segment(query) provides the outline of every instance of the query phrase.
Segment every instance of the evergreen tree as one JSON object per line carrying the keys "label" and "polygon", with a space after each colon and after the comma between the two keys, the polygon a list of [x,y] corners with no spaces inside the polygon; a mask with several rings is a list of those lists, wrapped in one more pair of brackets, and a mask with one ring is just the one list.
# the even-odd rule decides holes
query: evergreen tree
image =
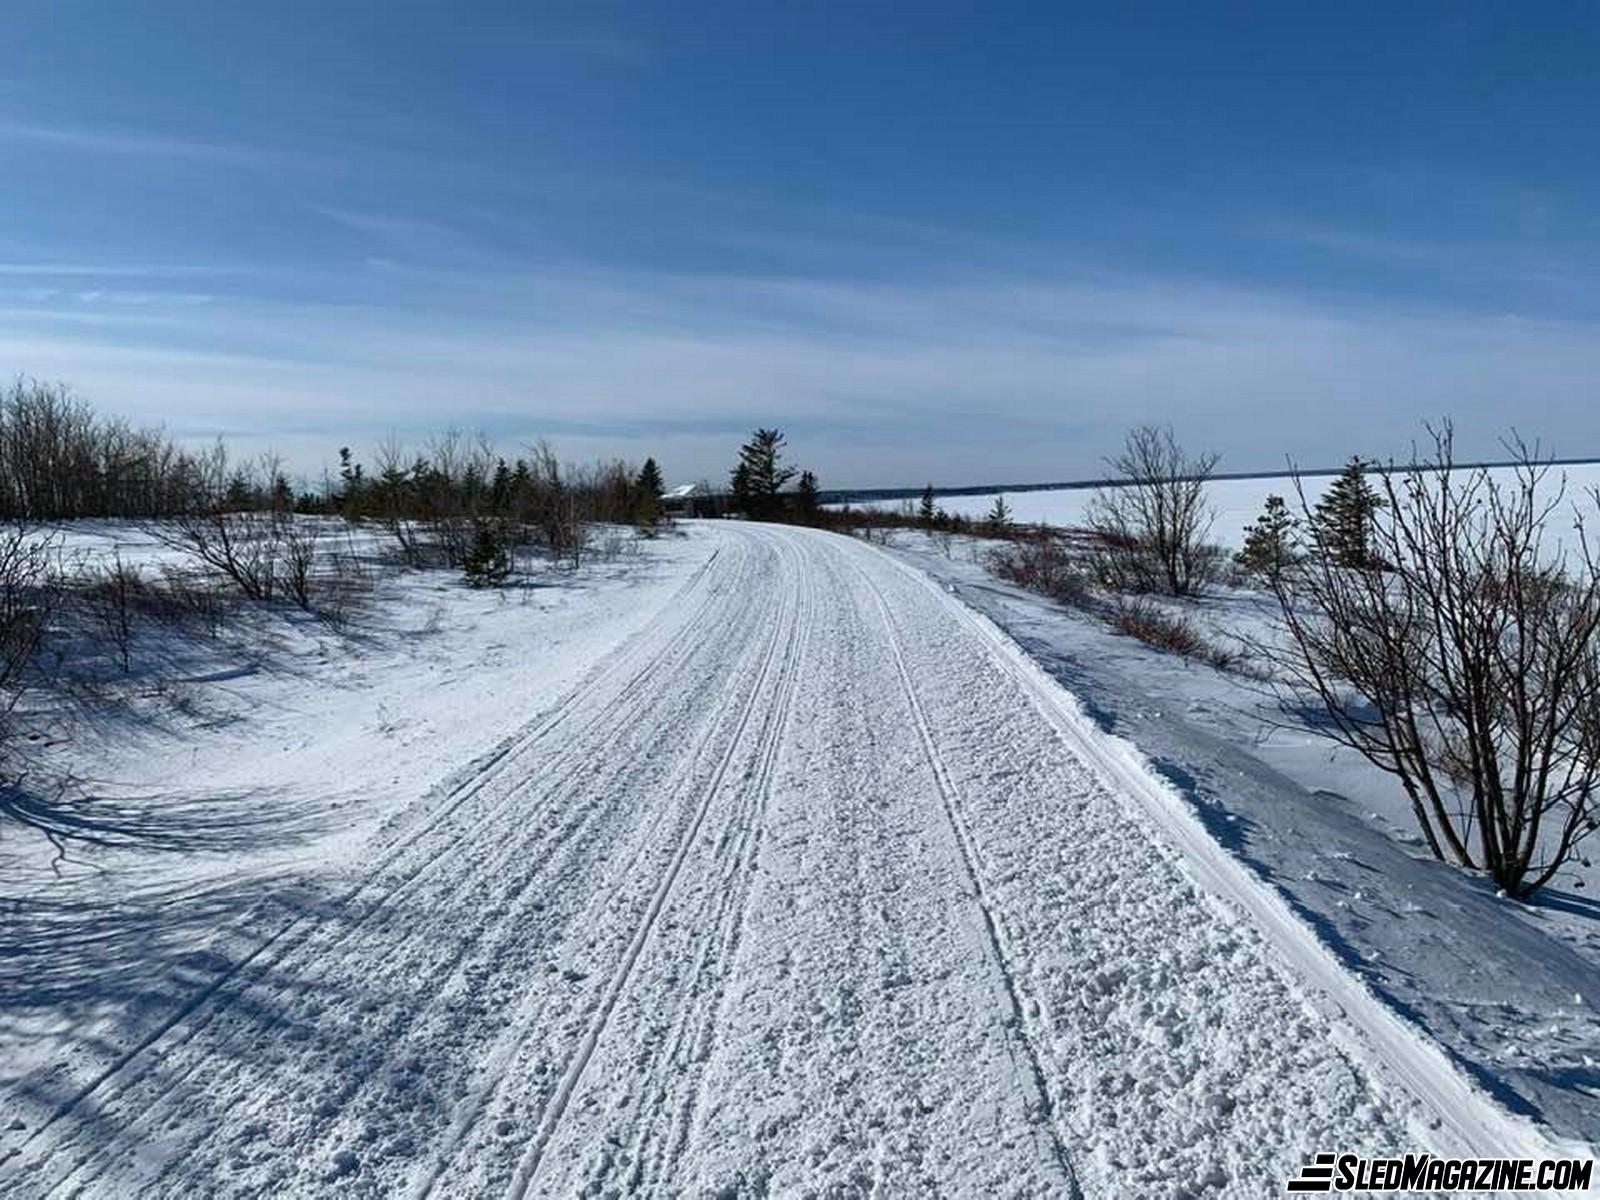
{"label": "evergreen tree", "polygon": [[490,505],[497,514],[505,514],[509,509],[512,492],[512,480],[511,471],[504,457],[498,458],[490,489]]}
{"label": "evergreen tree", "polygon": [[1245,570],[1275,579],[1299,558],[1299,522],[1291,513],[1282,497],[1274,494],[1267,497],[1264,510],[1246,533],[1244,544],[1234,560]]}
{"label": "evergreen tree", "polygon": [[665,489],[662,475],[653,457],[648,456],[635,482],[636,502],[636,522],[644,529],[653,530],[659,521],[661,513],[661,498]]}
{"label": "evergreen tree", "polygon": [[[753,519],[770,520],[776,516],[780,507],[779,492],[796,475],[796,469],[780,465],[785,438],[778,429],[757,428],[750,440],[741,447],[739,464],[732,477],[736,503]],[[741,502],[741,482],[743,487],[743,497]]]}
{"label": "evergreen tree", "polygon": [[1371,548],[1372,525],[1378,511],[1387,503],[1366,479],[1366,464],[1358,457],[1353,457],[1316,506],[1313,516],[1313,534],[1317,548],[1338,566],[1348,568],[1365,568],[1375,565]]}
{"label": "evergreen tree", "polygon": [[731,501],[733,511],[747,516],[751,515],[752,504],[750,474],[747,466],[742,462],[731,472]]}
{"label": "evergreen tree", "polygon": [[461,490],[462,496],[469,510],[473,512],[477,511],[486,491],[486,481],[480,465],[476,462],[470,462],[462,474]]}
{"label": "evergreen tree", "polygon": [[933,488],[930,481],[926,486],[921,498],[918,515],[921,523],[925,528],[933,528],[937,512]]}
{"label": "evergreen tree", "polygon": [[529,500],[533,492],[533,479],[530,466],[525,458],[520,457],[515,460],[511,476],[510,487],[511,501],[514,513],[521,519],[526,520]]}
{"label": "evergreen tree", "polygon": [[814,522],[820,513],[819,490],[816,476],[811,470],[805,470],[800,474],[796,490],[796,502],[800,518],[803,522],[810,523]]}
{"label": "evergreen tree", "polygon": [[408,489],[410,472],[396,461],[386,465],[378,478],[377,488],[382,501],[381,509],[386,516],[397,515],[405,509],[409,498]]}
{"label": "evergreen tree", "polygon": [[223,508],[227,511],[245,511],[255,507],[256,498],[254,489],[250,482],[242,472],[236,471],[229,478],[223,498]]}
{"label": "evergreen tree", "polygon": [[349,447],[341,447],[339,450],[341,489],[338,501],[340,509],[348,514],[353,513],[359,505],[365,481],[362,466],[355,460]]}
{"label": "evergreen tree", "polygon": [[472,545],[462,561],[465,577],[470,586],[477,588],[502,585],[510,573],[511,565],[503,537],[495,524],[488,521],[477,521],[474,526]]}
{"label": "evergreen tree", "polygon": [[1011,532],[1012,522],[1012,514],[1002,494],[996,496],[995,500],[986,517],[986,525],[988,530],[992,535],[1002,537],[1006,536]]}

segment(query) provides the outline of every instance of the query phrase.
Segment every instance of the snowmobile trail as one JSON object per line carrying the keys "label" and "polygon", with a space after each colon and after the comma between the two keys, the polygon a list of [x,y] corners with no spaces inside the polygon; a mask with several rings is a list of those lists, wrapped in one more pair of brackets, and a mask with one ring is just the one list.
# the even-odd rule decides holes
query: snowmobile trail
{"label": "snowmobile trail", "polygon": [[1448,1142],[1437,1113],[1364,1049],[1363,1034],[1280,949],[1281,935],[1186,866],[1192,855],[1040,695],[1040,685],[955,601],[869,546],[817,531],[719,521],[691,527],[715,549],[658,614],[513,738],[459,771],[372,845],[366,871],[293,902],[271,934],[36,1129],[4,1134],[0,1192],[14,1196],[1121,1195],[1254,1195],[1273,1191],[1317,1150],[1417,1151]]}

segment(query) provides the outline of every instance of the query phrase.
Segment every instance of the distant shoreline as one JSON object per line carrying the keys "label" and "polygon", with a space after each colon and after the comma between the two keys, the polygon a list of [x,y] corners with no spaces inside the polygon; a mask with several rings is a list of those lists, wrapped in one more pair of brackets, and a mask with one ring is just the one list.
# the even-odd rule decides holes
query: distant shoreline
{"label": "distant shoreline", "polygon": [[[967,496],[1089,489],[1117,485],[1120,481],[1109,477],[1084,480],[1018,484],[971,485],[956,487],[932,487],[935,497]],[[925,492],[925,487],[840,489],[820,492],[820,503],[831,505],[918,498]],[[1275,471],[1217,472],[1208,477],[1212,480],[1286,479],[1336,476],[1345,469],[1341,467],[1306,469],[1288,469]],[[1515,459],[1464,462],[1453,464],[1456,470],[1508,468],[1520,465]],[[1553,468],[1600,464],[1600,457],[1542,459],[1538,465]],[[1372,469],[1384,473],[1414,469],[1412,464],[1372,464]],[[1423,470],[1438,469],[1427,464],[1415,464]]]}

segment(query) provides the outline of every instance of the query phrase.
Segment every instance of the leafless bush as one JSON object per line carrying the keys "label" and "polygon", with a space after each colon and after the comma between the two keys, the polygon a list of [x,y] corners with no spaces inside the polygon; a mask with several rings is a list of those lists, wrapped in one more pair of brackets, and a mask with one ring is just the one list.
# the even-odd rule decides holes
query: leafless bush
{"label": "leafless bush", "polygon": [[155,579],[147,580],[143,590],[134,598],[140,610],[151,619],[173,627],[198,626],[207,636],[217,637],[234,606],[220,589],[216,576],[212,572],[188,570],[164,563]]}
{"label": "leafless bush", "polygon": [[181,551],[214,574],[229,582],[246,599],[267,603],[287,597],[306,610],[313,608],[320,545],[317,527],[288,510],[280,461],[270,455],[240,466],[230,466],[225,449],[220,444],[202,459],[202,499],[194,511],[150,526],[155,538]]}
{"label": "leafless bush", "polygon": [[562,495],[554,498],[545,512],[542,531],[544,540],[553,558],[559,563],[566,562],[574,571],[580,567],[591,542],[591,531],[586,522],[581,519],[575,499],[570,496]]}
{"label": "leafless bush", "polygon": [[314,600],[315,571],[319,552],[318,533],[309,523],[295,521],[291,515],[280,518],[277,535],[283,585],[299,607],[308,611],[312,609]]}
{"label": "leafless bush", "polygon": [[1204,542],[1215,516],[1204,498],[1206,486],[1219,458],[1212,453],[1190,457],[1177,443],[1171,427],[1141,426],[1128,433],[1122,452],[1107,461],[1120,482],[1099,489],[1090,504],[1089,521],[1100,542],[1097,555],[1102,582],[1117,591],[1159,592],[1188,597],[1210,582],[1219,562],[1217,553]]}
{"label": "leafless bush", "polygon": [[333,628],[342,632],[348,629],[356,617],[367,607],[376,586],[376,580],[370,567],[357,553],[348,549],[327,554],[305,607],[312,609]]}
{"label": "leafless bush", "polygon": [[[640,544],[637,538],[629,534],[609,533],[599,542],[599,556],[601,561],[614,562],[621,558],[638,558],[640,551]],[[642,535],[648,538],[654,538],[657,532],[653,529],[648,533]]]}
{"label": "leafless bush", "polygon": [[155,533],[160,540],[183,551],[233,584],[244,597],[258,601],[270,601],[277,597],[281,585],[280,519],[271,513],[212,510],[199,515],[185,516],[157,527]]}
{"label": "leafless bush", "polygon": [[[1432,854],[1487,873],[1509,894],[1526,897],[1552,878],[1596,824],[1595,790],[1600,778],[1600,568],[1589,552],[1580,515],[1526,445],[1512,444],[1519,463],[1512,484],[1502,484],[1483,468],[1455,470],[1450,428],[1434,433],[1433,463],[1381,475],[1387,505],[1373,527],[1375,553],[1366,566],[1341,566],[1327,556],[1313,556],[1275,581],[1285,638],[1260,647],[1278,672],[1286,705],[1311,698],[1326,719],[1312,727],[1398,778]],[[1551,519],[1572,509],[1577,544],[1546,544]]]}
{"label": "leafless bush", "polygon": [[136,629],[136,616],[146,589],[144,578],[136,565],[124,563],[118,553],[111,564],[91,568],[79,582],[82,598],[95,626],[105,637],[115,651],[124,675],[131,672]]}
{"label": "leafless bush", "polygon": [[57,540],[48,534],[37,534],[19,524],[0,527],[0,692],[10,692],[21,679],[38,650],[56,600],[53,576],[57,553]]}
{"label": "leafless bush", "polygon": [[1073,607],[1089,607],[1093,601],[1090,576],[1080,558],[1072,553],[1063,537],[1051,531],[1015,532],[1013,540],[991,551],[988,560],[989,569],[1004,579]]}
{"label": "leafless bush", "polygon": [[1161,650],[1206,663],[1223,670],[1233,670],[1240,667],[1243,658],[1242,651],[1214,643],[1187,617],[1170,611],[1145,597],[1119,597],[1107,617],[1112,628]]}

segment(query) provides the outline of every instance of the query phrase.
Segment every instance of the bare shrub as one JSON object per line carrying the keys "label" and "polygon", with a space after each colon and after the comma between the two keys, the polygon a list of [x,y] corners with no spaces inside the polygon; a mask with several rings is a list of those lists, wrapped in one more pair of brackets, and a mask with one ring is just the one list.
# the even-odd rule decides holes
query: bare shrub
{"label": "bare shrub", "polygon": [[[1455,469],[1449,425],[1434,433],[1433,462],[1381,475],[1385,504],[1373,526],[1373,553],[1360,565],[1344,565],[1330,556],[1316,555],[1274,580],[1285,638],[1260,647],[1279,675],[1286,705],[1311,697],[1326,718],[1312,729],[1353,750],[1398,779],[1433,855],[1486,873],[1509,894],[1526,897],[1551,879],[1596,825],[1595,790],[1600,778],[1600,571],[1584,537],[1582,518],[1525,444],[1512,443],[1518,464],[1512,484],[1501,484],[1485,468]],[[1552,518],[1570,513],[1576,527],[1575,544],[1547,544],[1545,533]]]}
{"label": "bare shrub", "polygon": [[280,516],[276,534],[281,565],[281,574],[284,587],[298,606],[307,611],[312,610],[314,599],[315,572],[319,553],[318,531],[308,523],[295,521],[292,515]]}
{"label": "bare shrub", "polygon": [[336,630],[346,632],[357,615],[366,608],[376,587],[376,580],[368,564],[352,548],[325,554],[315,590],[314,612]]}
{"label": "bare shrub", "polygon": [[988,558],[989,570],[1004,579],[1073,607],[1088,607],[1093,601],[1090,575],[1079,557],[1073,555],[1063,537],[1052,532],[1040,530],[1029,532],[1018,531],[1012,541],[991,551]]}
{"label": "bare shrub", "polygon": [[285,492],[280,461],[269,455],[242,466],[230,467],[226,450],[219,444],[203,459],[202,500],[192,512],[150,526],[154,538],[187,554],[204,568],[231,583],[245,599],[267,603],[287,597],[304,609],[311,611],[319,551],[319,531],[315,525],[296,516],[282,501]]}
{"label": "bare shrub", "polygon": [[[599,560],[606,562],[614,562],[622,558],[638,558],[640,550],[640,544],[636,537],[626,534],[611,533],[599,540]],[[643,535],[648,538],[655,537],[655,530]]]}
{"label": "bare shrub", "polygon": [[1143,597],[1119,597],[1111,609],[1108,620],[1112,628],[1158,649],[1209,664],[1223,670],[1232,670],[1240,666],[1243,658],[1241,651],[1219,645],[1209,640],[1191,620]]}
{"label": "bare shrub", "polygon": [[1128,433],[1122,452],[1107,461],[1119,482],[1098,489],[1089,507],[1089,522],[1100,543],[1097,555],[1102,582],[1118,591],[1163,592],[1175,596],[1190,596],[1212,580],[1218,565],[1218,554],[1204,543],[1215,516],[1205,500],[1206,485],[1219,459],[1214,453],[1190,457],[1177,443],[1171,427],[1141,426]]}
{"label": "bare shrub", "polygon": [[139,602],[145,591],[145,581],[137,565],[124,563],[118,552],[111,564],[92,568],[81,582],[82,599],[95,626],[105,637],[114,650],[124,675],[131,672]]}
{"label": "bare shrub", "polygon": [[271,601],[278,595],[280,587],[279,519],[272,513],[213,510],[202,514],[182,517],[158,527],[154,533],[160,540],[183,551],[233,584],[243,596],[251,600]]}
{"label": "bare shrub", "polygon": [[150,618],[172,627],[197,627],[208,636],[217,637],[234,605],[219,589],[217,577],[212,572],[188,570],[165,563],[156,578],[147,581],[142,591],[135,598],[136,605]]}
{"label": "bare shrub", "polygon": [[19,524],[0,527],[0,690],[9,691],[20,681],[38,651],[56,599],[53,577],[57,550],[56,539],[49,535],[35,534],[25,526]]}

